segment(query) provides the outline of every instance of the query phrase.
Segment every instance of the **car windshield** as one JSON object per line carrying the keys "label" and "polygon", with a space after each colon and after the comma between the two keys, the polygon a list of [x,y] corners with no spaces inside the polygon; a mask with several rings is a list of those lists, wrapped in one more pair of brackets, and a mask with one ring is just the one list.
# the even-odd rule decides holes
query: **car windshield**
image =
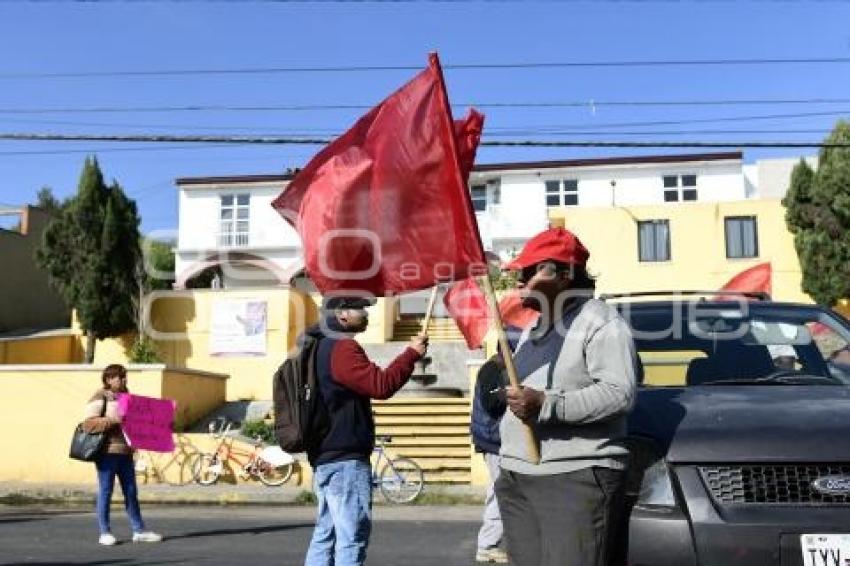
{"label": "car windshield", "polygon": [[742,303],[673,302],[642,305],[638,303],[616,305],[632,328],[642,368],[642,384],[646,386],[774,385],[850,385],[850,325],[825,311],[812,307]]}

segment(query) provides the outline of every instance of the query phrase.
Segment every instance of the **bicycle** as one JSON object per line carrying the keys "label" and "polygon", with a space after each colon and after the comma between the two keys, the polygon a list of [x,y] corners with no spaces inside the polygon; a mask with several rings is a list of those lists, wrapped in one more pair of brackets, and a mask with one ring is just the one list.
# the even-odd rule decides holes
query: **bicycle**
{"label": "bicycle", "polygon": [[[403,504],[412,502],[417,499],[424,489],[424,474],[420,466],[410,458],[402,457],[391,457],[386,451],[385,444],[391,443],[393,437],[387,436],[377,436],[374,451],[377,455],[372,466],[371,477],[372,488],[379,488],[385,499],[392,503]],[[382,459],[386,459],[386,464],[378,471],[379,465]]]}
{"label": "bicycle", "polygon": [[[210,431],[214,437],[221,439],[214,453],[203,453],[197,461],[195,475],[197,483],[204,485],[214,485],[225,472],[225,465],[235,463],[240,478],[245,479],[255,477],[264,484],[268,486],[279,486],[289,480],[293,472],[294,457],[275,446],[266,446],[258,436],[254,441],[252,451],[241,450],[233,447],[235,438],[228,436],[233,423],[228,422],[223,424],[216,433],[214,423],[210,423]],[[247,456],[247,460],[239,459]]]}
{"label": "bicycle", "polygon": [[[195,471],[197,467],[197,460],[202,455],[191,442],[183,436],[176,436],[175,449],[170,454],[162,453],[155,453],[143,450],[136,451],[134,455],[135,462],[134,467],[137,478],[147,484],[152,477],[158,483],[165,483],[176,486],[189,484],[195,480]],[[168,458],[166,462],[162,463],[162,458]]]}

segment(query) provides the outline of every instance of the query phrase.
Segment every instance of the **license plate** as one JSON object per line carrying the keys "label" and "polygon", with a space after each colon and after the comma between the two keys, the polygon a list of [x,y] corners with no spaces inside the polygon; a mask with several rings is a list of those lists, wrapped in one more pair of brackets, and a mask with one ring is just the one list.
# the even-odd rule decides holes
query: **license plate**
{"label": "license plate", "polygon": [[804,566],[850,566],[850,534],[804,534],[801,538],[801,547]]}

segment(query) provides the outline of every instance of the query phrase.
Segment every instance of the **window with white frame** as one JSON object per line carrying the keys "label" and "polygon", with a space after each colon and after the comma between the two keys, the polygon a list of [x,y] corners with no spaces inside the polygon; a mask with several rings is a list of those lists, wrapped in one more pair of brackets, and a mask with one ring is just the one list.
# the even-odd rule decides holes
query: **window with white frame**
{"label": "window with white frame", "polygon": [[726,258],[757,258],[759,253],[758,244],[757,224],[755,216],[739,216],[735,217],[725,217]]}
{"label": "window with white frame", "polygon": [[496,178],[471,185],[470,190],[473,207],[474,211],[479,212],[483,212],[489,207],[500,204],[501,198],[501,188],[500,179]]}
{"label": "window with white frame", "polygon": [[696,201],[698,196],[697,191],[697,176],[694,174],[686,174],[682,175],[664,175],[662,178],[664,193],[664,202],[691,201]]}
{"label": "window with white frame", "polygon": [[220,215],[219,238],[219,246],[226,246],[230,247],[245,246],[249,244],[250,194],[227,194],[220,196]]}
{"label": "window with white frame", "polygon": [[578,181],[575,179],[567,179],[563,180],[547,180],[545,183],[546,201],[547,207],[570,206],[574,206],[578,205]]}
{"label": "window with white frame", "polygon": [[647,220],[649,221],[638,221],[638,231],[639,261],[644,262],[652,262],[669,261],[671,257],[670,248],[670,229],[668,220]]}

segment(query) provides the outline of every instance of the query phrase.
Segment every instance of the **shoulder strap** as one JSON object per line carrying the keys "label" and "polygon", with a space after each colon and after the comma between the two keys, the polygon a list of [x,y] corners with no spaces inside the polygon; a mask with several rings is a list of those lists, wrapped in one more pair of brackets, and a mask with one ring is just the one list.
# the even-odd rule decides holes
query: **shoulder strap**
{"label": "shoulder strap", "polygon": [[105,414],[107,402],[107,399],[105,395],[104,395],[102,407],[100,415],[100,417],[103,417]]}

